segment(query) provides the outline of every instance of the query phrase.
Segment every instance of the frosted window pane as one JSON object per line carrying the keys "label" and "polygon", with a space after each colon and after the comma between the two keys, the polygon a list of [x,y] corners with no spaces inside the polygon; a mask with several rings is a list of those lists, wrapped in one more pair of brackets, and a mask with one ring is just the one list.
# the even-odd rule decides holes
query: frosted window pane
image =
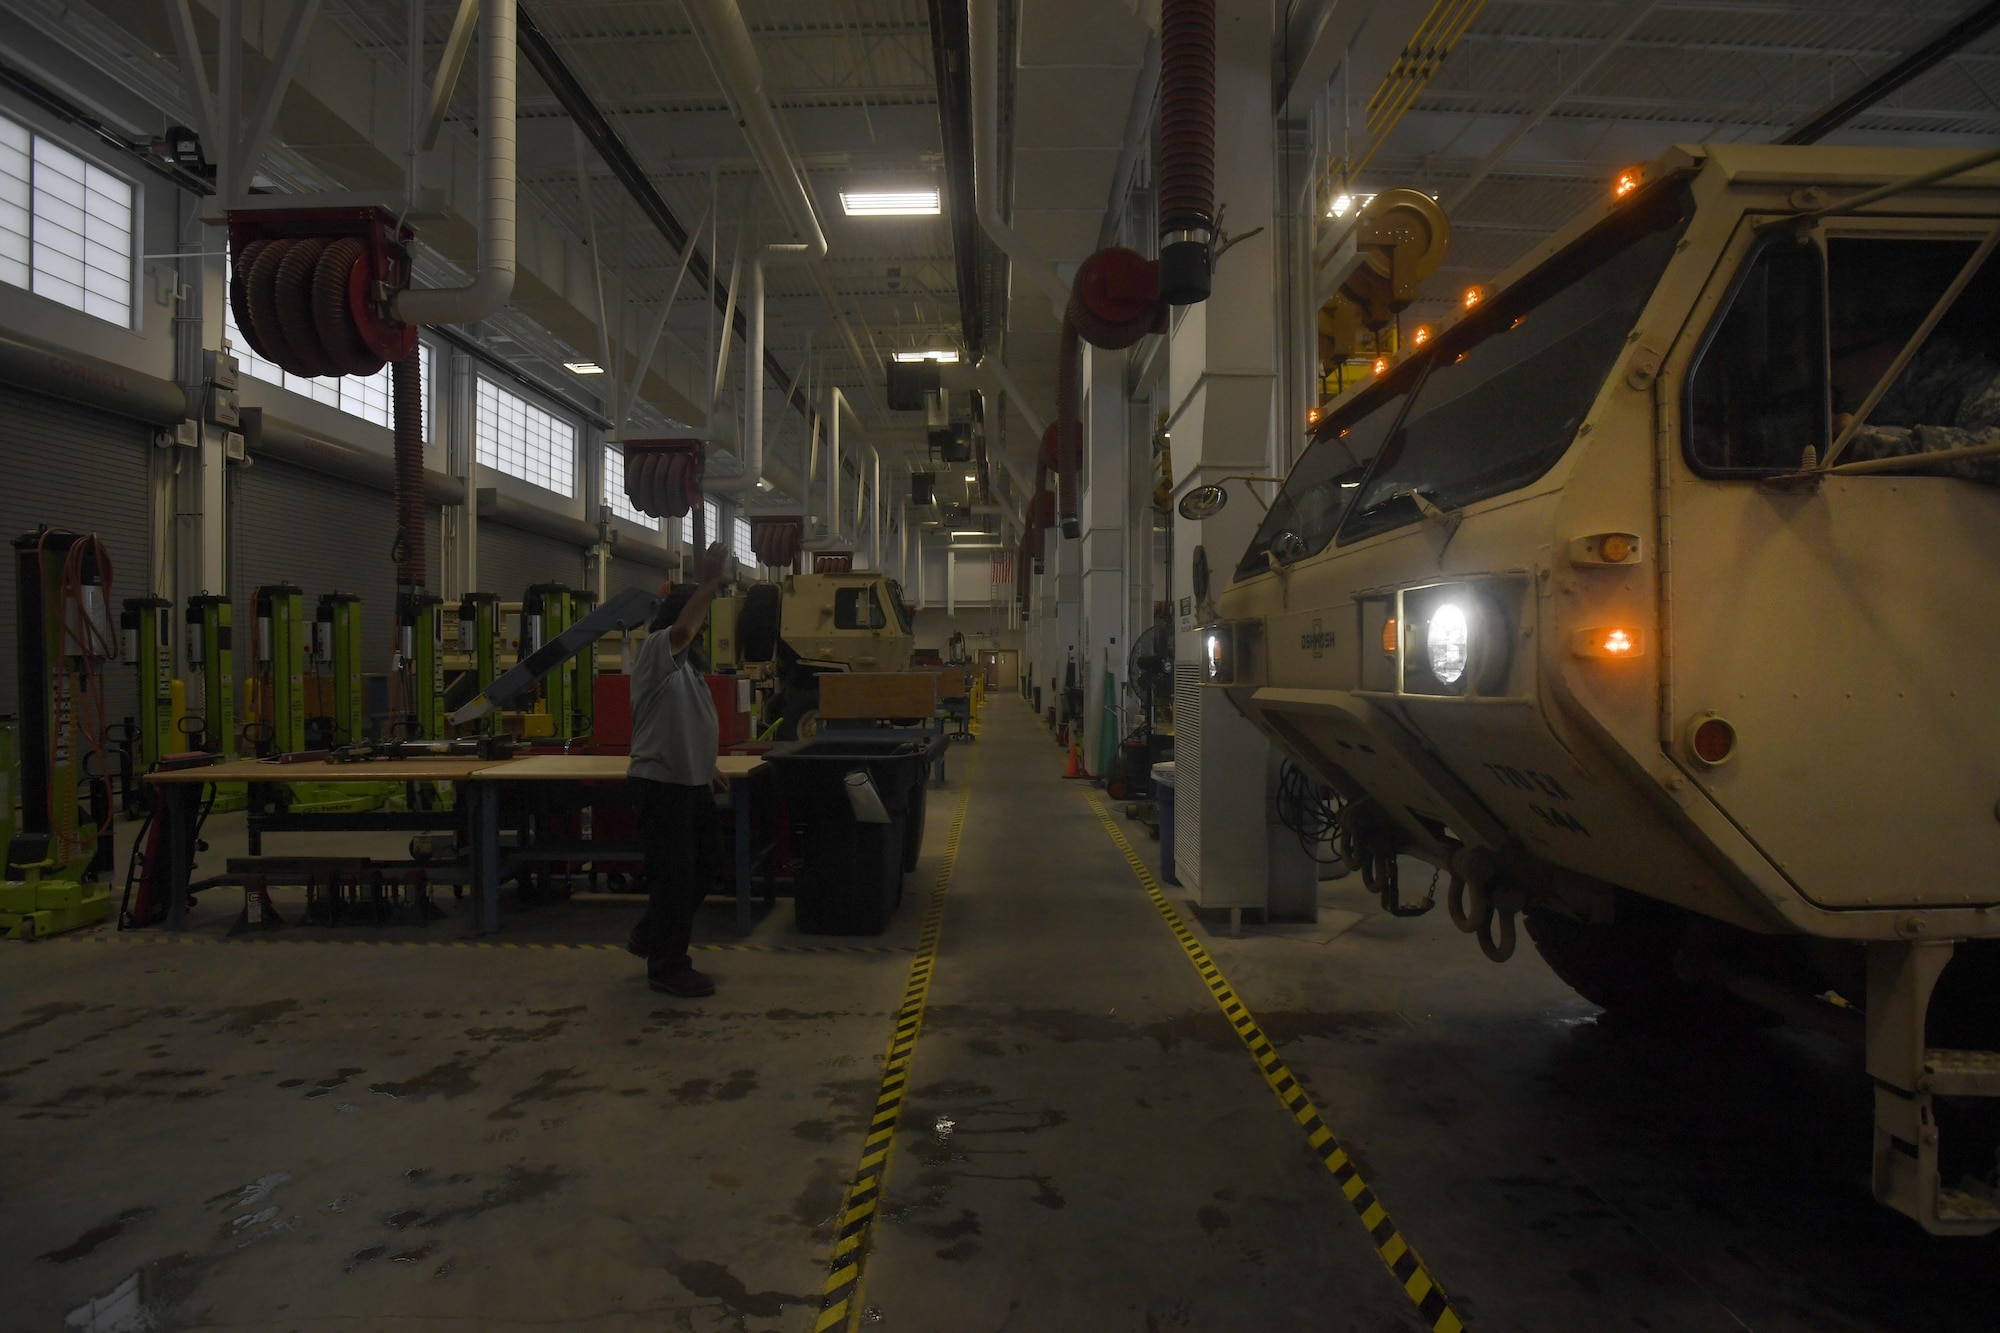
{"label": "frosted window pane", "polygon": [[478,462],[566,497],[573,497],[577,430],[567,422],[483,377],[476,386],[475,437]]}

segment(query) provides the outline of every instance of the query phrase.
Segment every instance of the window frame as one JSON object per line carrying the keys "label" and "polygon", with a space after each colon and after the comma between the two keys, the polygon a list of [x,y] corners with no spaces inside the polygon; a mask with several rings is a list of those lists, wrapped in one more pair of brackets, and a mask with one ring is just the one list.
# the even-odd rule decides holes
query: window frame
{"label": "window frame", "polygon": [[[573,504],[582,499],[584,433],[581,421],[555,405],[523,394],[494,375],[481,369],[473,372],[471,427],[473,457],[480,468]],[[568,427],[571,433],[569,456],[569,490],[565,492],[546,485],[534,478],[521,476],[482,458],[480,389],[488,385],[496,395],[505,395],[536,409]]]}
{"label": "window frame", "polygon": [[[27,136],[27,284],[0,281],[2,285],[53,306],[136,335],[143,333],[144,220],[146,182],[136,173],[126,169],[124,163],[104,160],[86,144],[49,130],[8,106],[0,106],[0,116]],[[125,319],[113,320],[82,305],[74,305],[35,289],[36,253],[40,249],[37,206],[39,168],[34,147],[41,142],[122,183],[130,193],[126,219]],[[90,294],[87,285],[83,287],[87,299]]]}
{"label": "window frame", "polygon": [[[1712,480],[1756,480],[1798,471],[1797,464],[1788,467],[1746,468],[1718,467],[1698,459],[1694,439],[1694,394],[1700,371],[1763,254],[1783,244],[1798,244],[1794,233],[1780,229],[1761,235],[1755,234],[1756,221],[1744,219],[1754,230],[1685,365],[1678,391],[1679,430],[1682,459],[1695,475]],[[1820,438],[1812,443],[1822,458],[1831,439],[1831,389],[1828,270],[1824,231],[1816,227],[1808,240],[1817,264],[1820,293],[1820,320],[1817,332],[1819,382],[1827,401],[1821,405]]]}
{"label": "window frame", "polygon": [[[1825,438],[1816,445],[1823,460],[1835,434],[1832,429],[1831,307],[1827,240],[1929,240],[1979,243],[2000,220],[1988,215],[1931,215],[1830,217],[1816,224],[1809,236],[1818,256],[1822,289],[1821,374],[1828,393],[1823,423]],[[1755,482],[1798,472],[1797,467],[1761,469],[1717,469],[1697,462],[1692,449],[1692,394],[1695,375],[1767,240],[1758,230],[1780,219],[1769,215],[1746,214],[1725,248],[1723,264],[1733,255],[1736,267],[1705,317],[1702,335],[1682,364],[1679,389],[1675,396],[1681,461],[1693,474],[1706,480],[1729,482]],[[1908,474],[1887,471],[1852,475],[1908,478]],[[2000,264],[2000,250],[1987,262]],[[1767,239],[1780,239],[1785,233],[1780,232]]]}

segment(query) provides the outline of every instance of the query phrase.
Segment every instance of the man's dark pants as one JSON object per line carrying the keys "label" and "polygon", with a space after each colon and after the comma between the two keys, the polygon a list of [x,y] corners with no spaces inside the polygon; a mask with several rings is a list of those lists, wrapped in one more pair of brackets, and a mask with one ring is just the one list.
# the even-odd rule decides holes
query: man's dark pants
{"label": "man's dark pants", "polygon": [[649,904],[634,937],[646,943],[649,975],[665,976],[692,966],[688,951],[694,917],[712,879],[713,799],[709,785],[688,786],[635,777],[628,779],[639,795],[639,823],[647,873]]}

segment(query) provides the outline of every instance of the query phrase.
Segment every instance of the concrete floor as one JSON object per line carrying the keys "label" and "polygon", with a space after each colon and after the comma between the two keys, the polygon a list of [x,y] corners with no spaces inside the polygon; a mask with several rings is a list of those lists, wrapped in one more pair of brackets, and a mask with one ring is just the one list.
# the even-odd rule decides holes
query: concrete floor
{"label": "concrete floor", "polygon": [[[0,1329],[516,1328],[798,1330],[811,1328],[844,1180],[853,1172],[919,920],[971,754],[971,802],[866,1288],[863,1327],[910,1330],[1414,1330],[1422,1327],[1299,1129],[1277,1104],[1028,710],[1003,697],[933,805],[926,854],[889,936],[855,943],[895,952],[806,953],[783,903],[743,949],[701,952],[722,987],[712,1000],[677,1003],[646,990],[636,961],[612,947],[637,911],[631,905],[570,902],[512,915],[500,948],[463,947],[463,910],[425,929],[285,931],[268,942],[223,942],[235,895],[209,894],[184,942],[98,932],[3,950],[0,975]],[[1554,979],[1531,951],[1496,968],[1438,914],[1395,921],[1348,881],[1327,884],[1318,926],[1248,928],[1240,941],[1186,915],[1462,1313],[1479,1330],[1993,1330],[2000,1242],[1933,1241],[1869,1201],[1865,1183],[1869,1096],[1855,1059],[1820,1040],[1786,1033],[1653,1035],[1614,1027]],[[725,904],[716,901],[697,938],[727,943]],[[212,857],[241,843],[219,816]]]}

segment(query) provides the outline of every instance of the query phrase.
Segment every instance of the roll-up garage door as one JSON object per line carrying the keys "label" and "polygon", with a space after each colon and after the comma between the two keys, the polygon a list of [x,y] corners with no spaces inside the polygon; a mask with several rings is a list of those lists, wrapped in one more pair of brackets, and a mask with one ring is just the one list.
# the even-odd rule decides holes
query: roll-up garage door
{"label": "roll-up garage door", "polygon": [[[265,584],[290,583],[302,589],[309,612],[324,592],[356,593],[362,600],[364,670],[378,674],[389,669],[395,593],[393,500],[389,493],[266,458],[249,468],[233,470],[231,596],[236,623],[247,623],[254,589]],[[440,538],[437,512],[426,514],[427,587],[439,587]]]}
{"label": "roll-up garage door", "polygon": [[520,601],[529,585],[556,582],[575,588],[589,587],[583,550],[566,542],[489,520],[480,522],[477,554],[479,590],[497,594],[504,601]]}
{"label": "roll-up garage door", "polygon": [[670,578],[670,572],[647,563],[614,557],[608,566],[608,594],[613,594],[634,587],[656,592],[660,584]]}
{"label": "roll-up garage door", "polygon": [[[0,386],[0,456],[6,459],[5,483],[0,483],[0,537],[9,542],[44,525],[94,533],[103,541],[113,563],[112,614],[125,597],[145,596],[150,590],[149,456],[154,428],[144,423]],[[11,545],[4,578],[0,578],[0,698],[0,712],[13,713],[18,705],[15,570]],[[106,717],[114,722],[137,713],[136,669],[115,661],[106,664]]]}

